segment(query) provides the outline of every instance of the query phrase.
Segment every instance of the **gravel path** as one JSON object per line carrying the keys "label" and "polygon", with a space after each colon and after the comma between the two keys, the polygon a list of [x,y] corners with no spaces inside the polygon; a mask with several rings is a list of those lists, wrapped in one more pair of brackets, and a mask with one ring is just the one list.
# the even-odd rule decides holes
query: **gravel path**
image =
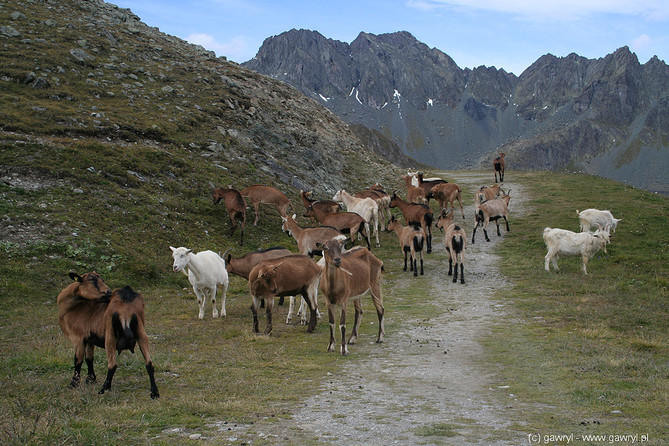
{"label": "gravel path", "polygon": [[[526,438],[518,430],[521,410],[506,384],[495,381],[492,366],[486,363],[479,340],[505,311],[503,306],[495,302],[494,293],[506,282],[496,265],[500,259],[491,252],[504,238],[506,228],[502,228],[502,237],[497,237],[493,224],[489,227],[490,243],[486,243],[481,228],[477,232],[477,244],[471,245],[474,205],[465,205],[466,219],[463,224],[468,236],[465,266],[465,284],[452,284],[447,275],[447,263],[440,233],[435,231],[434,253],[426,260],[426,275],[433,291],[425,299],[431,299],[445,310],[427,320],[405,320],[398,331],[387,333],[385,344],[367,345],[368,339],[350,349],[356,355],[356,350],[367,349],[369,360],[352,362],[345,366],[341,374],[324,376],[322,393],[312,397],[295,410],[293,420],[278,426],[256,424],[253,430],[266,440],[279,443],[292,439],[297,432],[310,438],[317,438],[325,444],[345,445],[438,444],[511,445],[525,444]],[[445,175],[468,191],[490,182],[489,175],[462,173]],[[512,187],[511,215],[521,213],[524,197],[520,185],[507,182],[505,188]],[[392,293],[401,296],[401,290],[396,286]],[[410,281],[397,281],[409,287]]]}

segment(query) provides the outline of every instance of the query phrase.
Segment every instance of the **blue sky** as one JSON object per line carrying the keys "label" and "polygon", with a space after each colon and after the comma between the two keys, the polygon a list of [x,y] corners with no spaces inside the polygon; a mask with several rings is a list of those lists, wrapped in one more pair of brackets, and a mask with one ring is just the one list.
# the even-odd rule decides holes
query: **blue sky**
{"label": "blue sky", "polygon": [[562,58],[573,52],[591,59],[603,57],[626,45],[645,63],[654,55],[669,63],[669,1],[664,0],[335,0],[118,0],[110,2],[124,8],[129,8],[147,24],[167,33],[200,45],[236,62],[244,62],[255,56],[264,39],[294,28],[303,28],[318,31],[325,37],[349,43],[362,31],[374,34],[408,31],[421,42],[438,49],[452,57],[461,69],[482,66],[501,68],[518,75],[540,57],[549,53]]}

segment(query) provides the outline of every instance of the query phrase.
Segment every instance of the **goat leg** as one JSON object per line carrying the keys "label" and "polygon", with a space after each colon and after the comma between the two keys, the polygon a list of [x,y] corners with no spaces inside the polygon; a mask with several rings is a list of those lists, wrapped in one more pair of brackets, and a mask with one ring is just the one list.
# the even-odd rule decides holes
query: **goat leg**
{"label": "goat leg", "polygon": [[113,377],[117,368],[117,365],[112,366],[114,367],[108,368],[107,375],[106,379],[101,389],[98,393],[99,394],[103,394],[112,387],[111,386],[111,385]]}
{"label": "goat leg", "polygon": [[150,397],[153,399],[159,398],[159,392],[155,381],[154,372],[155,370],[153,365],[151,361],[149,361],[146,365],[146,369],[149,376],[150,382],[150,386],[151,390]]}

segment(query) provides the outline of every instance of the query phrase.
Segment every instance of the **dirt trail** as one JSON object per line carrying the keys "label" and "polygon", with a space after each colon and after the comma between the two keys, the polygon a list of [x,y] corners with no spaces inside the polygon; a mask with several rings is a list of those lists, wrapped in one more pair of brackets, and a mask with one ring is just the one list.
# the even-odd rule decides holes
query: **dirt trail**
{"label": "dirt trail", "polygon": [[[341,373],[324,377],[323,391],[296,408],[293,421],[282,427],[283,432],[276,432],[276,426],[267,430],[278,442],[292,437],[296,430],[319,439],[322,443],[348,445],[432,444],[521,445],[526,439],[514,429],[522,418],[518,413],[518,405],[507,384],[493,381],[494,370],[484,360],[479,338],[488,333],[495,320],[506,310],[494,300],[494,292],[505,283],[497,265],[499,258],[491,253],[507,232],[502,226],[502,237],[497,237],[493,224],[489,227],[490,243],[485,242],[482,230],[478,230],[475,244],[471,245],[474,205],[465,205],[466,219],[463,224],[468,236],[465,269],[466,284],[452,284],[447,274],[447,263],[439,231],[435,232],[434,253],[426,260],[426,275],[433,291],[425,299],[432,299],[445,310],[427,320],[403,320],[399,331],[387,333],[385,344],[369,345],[368,338],[352,348],[352,354],[366,348],[370,360],[350,362]],[[444,174],[469,192],[491,181],[490,175],[460,173],[456,174]],[[512,188],[510,226],[513,231],[513,215],[522,213],[524,194],[519,185],[508,182],[504,186]],[[396,287],[392,293],[398,296],[402,292]],[[262,422],[254,430],[263,431]],[[409,286],[411,281],[401,281]]]}

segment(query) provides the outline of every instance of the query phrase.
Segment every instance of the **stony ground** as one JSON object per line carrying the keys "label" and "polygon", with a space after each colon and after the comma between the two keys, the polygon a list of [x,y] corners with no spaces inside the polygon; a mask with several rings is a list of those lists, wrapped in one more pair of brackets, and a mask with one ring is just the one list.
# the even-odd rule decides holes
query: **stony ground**
{"label": "stony ground", "polygon": [[[351,348],[352,354],[361,349],[367,349],[370,356],[367,361],[353,361],[339,373],[322,377],[322,391],[295,408],[292,421],[281,423],[256,423],[252,428],[231,430],[228,439],[231,443],[256,442],[284,443],[293,439],[316,438],[325,444],[349,445],[434,444],[512,445],[522,444],[527,440],[522,431],[522,412],[532,408],[522,408],[514,398],[512,383],[496,381],[494,366],[486,362],[479,340],[505,311],[504,306],[496,302],[493,295],[506,283],[497,266],[499,259],[493,252],[497,244],[503,242],[505,227],[500,238],[496,236],[494,225],[490,227],[491,242],[486,244],[481,229],[477,231],[475,244],[470,244],[474,210],[472,205],[466,205],[464,227],[468,234],[465,274],[466,284],[453,284],[446,276],[447,269],[426,262],[426,274],[431,284],[431,292],[424,298],[433,300],[444,310],[427,320],[404,320],[399,331],[387,334],[385,343],[377,345],[367,340]],[[490,182],[490,178],[474,174],[448,175],[468,190]],[[522,213],[524,198],[522,188],[508,181],[504,186],[512,188],[511,214]],[[443,257],[442,238],[436,235],[433,255]]]}

